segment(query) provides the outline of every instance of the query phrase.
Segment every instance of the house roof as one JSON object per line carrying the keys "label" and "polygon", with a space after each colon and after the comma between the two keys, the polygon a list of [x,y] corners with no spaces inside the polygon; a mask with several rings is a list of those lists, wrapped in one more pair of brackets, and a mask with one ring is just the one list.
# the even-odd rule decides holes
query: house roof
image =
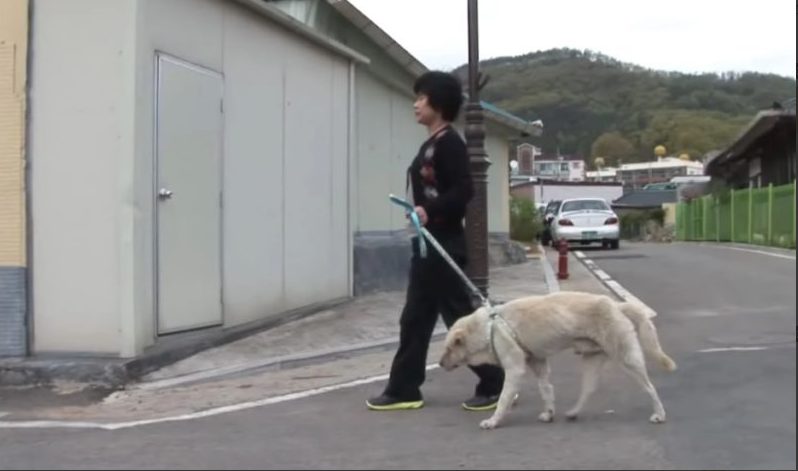
{"label": "house roof", "polygon": [[369,58],[336,40],[330,38],[272,5],[261,0],[235,0],[236,2],[265,17],[270,19],[316,44],[332,52],[348,58],[363,64],[370,64]]}
{"label": "house roof", "polygon": [[[417,77],[430,70],[402,46],[351,3],[347,0],[326,0],[333,8],[385,51],[385,53],[400,65],[413,77]],[[481,101],[484,112],[486,118],[509,127],[525,135],[541,135],[541,128],[490,103]]]}
{"label": "house roof", "polygon": [[660,207],[665,203],[674,203],[678,201],[677,190],[653,191],[640,190],[628,193],[613,201],[612,206],[620,208],[643,208]]}
{"label": "house roof", "polygon": [[792,128],[795,129],[796,119],[794,101],[792,106],[785,109],[772,109],[759,112],[743,130],[738,137],[729,147],[712,157],[708,162],[706,166],[706,173],[710,175],[718,175],[722,172],[719,170],[727,164],[740,159],[751,146],[761,137],[771,132],[779,122],[791,122]]}

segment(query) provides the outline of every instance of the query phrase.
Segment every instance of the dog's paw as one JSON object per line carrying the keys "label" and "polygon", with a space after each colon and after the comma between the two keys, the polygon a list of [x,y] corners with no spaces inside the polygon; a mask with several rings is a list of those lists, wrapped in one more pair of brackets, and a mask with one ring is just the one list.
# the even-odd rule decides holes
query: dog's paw
{"label": "dog's paw", "polygon": [[576,411],[570,411],[565,414],[565,416],[566,420],[570,422],[574,422],[578,420],[579,413]]}
{"label": "dog's paw", "polygon": [[480,428],[484,430],[491,430],[495,429],[498,425],[497,421],[491,418],[492,419],[487,419],[482,421],[480,424]]}
{"label": "dog's paw", "polygon": [[652,414],[649,420],[652,423],[656,424],[660,424],[666,422],[666,418],[664,414],[655,413],[653,414]]}
{"label": "dog's paw", "polygon": [[554,418],[554,412],[550,410],[549,410],[542,412],[538,417],[539,422],[549,423],[553,422]]}

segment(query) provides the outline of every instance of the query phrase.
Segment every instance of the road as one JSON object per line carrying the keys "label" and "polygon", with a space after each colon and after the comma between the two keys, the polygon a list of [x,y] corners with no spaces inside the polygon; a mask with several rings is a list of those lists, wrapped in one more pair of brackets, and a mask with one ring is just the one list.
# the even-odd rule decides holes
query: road
{"label": "road", "polygon": [[[543,424],[534,421],[541,404],[532,381],[504,428],[482,432],[477,425],[484,414],[461,411],[457,404],[469,394],[473,384],[469,371],[431,371],[425,389],[427,408],[413,412],[379,413],[366,411],[363,400],[381,389],[382,383],[344,389],[292,401],[200,419],[136,427],[122,430],[0,429],[0,468],[178,468],[499,469],[796,469],[796,441],[795,260],[712,247],[682,244],[660,245],[624,245],[620,251],[587,251],[587,255],[622,285],[660,313],[656,320],[664,348],[680,365],[675,374],[650,370],[668,412],[668,424],[649,425],[650,406],[645,394],[619,371],[610,369],[580,422]],[[579,378],[574,355],[565,352],[552,360],[553,378],[560,411],[570,406],[578,394]]]}

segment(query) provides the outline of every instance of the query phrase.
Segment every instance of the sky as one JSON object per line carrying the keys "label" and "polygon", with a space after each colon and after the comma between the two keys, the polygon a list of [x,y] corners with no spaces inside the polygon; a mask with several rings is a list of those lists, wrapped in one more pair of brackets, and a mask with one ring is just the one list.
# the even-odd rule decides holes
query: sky
{"label": "sky", "polygon": [[[481,0],[479,4],[480,59],[524,54],[530,52],[564,47],[597,51],[619,60],[652,69],[690,73],[740,71],[771,73],[796,78],[796,0],[739,0],[723,2],[716,0],[603,0]],[[430,69],[450,70],[467,62],[467,0],[349,0],[359,9]]]}

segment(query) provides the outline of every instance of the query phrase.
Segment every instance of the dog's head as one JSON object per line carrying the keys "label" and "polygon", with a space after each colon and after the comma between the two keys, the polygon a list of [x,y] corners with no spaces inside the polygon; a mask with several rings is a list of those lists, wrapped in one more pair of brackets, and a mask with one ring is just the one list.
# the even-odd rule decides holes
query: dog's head
{"label": "dog's head", "polygon": [[479,328],[480,318],[478,317],[479,311],[461,319],[456,322],[446,336],[445,345],[445,350],[438,364],[448,372],[460,366],[471,364],[482,364],[486,359],[484,353],[488,352],[489,346],[484,335],[480,335],[481,329]]}

